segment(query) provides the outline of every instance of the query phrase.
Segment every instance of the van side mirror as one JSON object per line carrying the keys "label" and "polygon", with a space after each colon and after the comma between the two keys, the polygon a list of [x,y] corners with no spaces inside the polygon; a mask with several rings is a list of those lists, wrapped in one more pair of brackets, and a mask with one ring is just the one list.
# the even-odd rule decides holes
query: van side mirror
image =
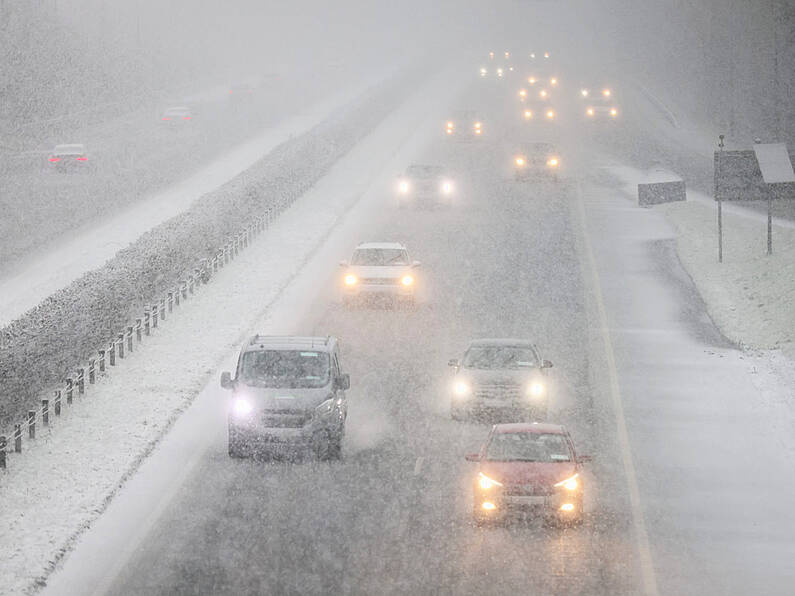
{"label": "van side mirror", "polygon": [[346,373],[347,374],[341,374],[336,380],[336,387],[341,390],[346,390],[350,389],[350,375]]}
{"label": "van side mirror", "polygon": [[416,261],[413,261],[411,266],[414,268],[420,267],[422,262],[414,260]]}
{"label": "van side mirror", "polygon": [[469,453],[471,454],[466,454],[465,457],[466,461],[473,462],[477,462],[481,461],[480,454],[476,453]]}
{"label": "van side mirror", "polygon": [[231,376],[231,372],[222,372],[220,382],[221,387],[225,389],[232,389],[234,386]]}
{"label": "van side mirror", "polygon": [[546,360],[542,360],[541,367],[542,368],[551,368],[553,367],[553,363],[551,361],[544,359]]}
{"label": "van side mirror", "polygon": [[447,362],[449,367],[459,368],[460,366],[460,361],[457,359],[451,359]]}

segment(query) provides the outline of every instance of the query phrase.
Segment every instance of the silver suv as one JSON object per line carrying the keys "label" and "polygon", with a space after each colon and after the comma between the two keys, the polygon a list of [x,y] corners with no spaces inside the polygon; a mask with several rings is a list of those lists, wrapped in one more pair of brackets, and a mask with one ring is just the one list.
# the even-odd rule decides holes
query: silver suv
{"label": "silver suv", "polygon": [[368,297],[384,297],[411,305],[415,302],[416,275],[415,270],[421,264],[417,261],[411,261],[407,248],[402,244],[394,242],[370,242],[359,244],[355,249],[350,262],[344,261],[339,264],[344,270],[342,281],[342,297],[344,306],[352,306],[357,299]]}
{"label": "silver suv", "polygon": [[242,347],[234,379],[228,371],[221,374],[221,386],[233,391],[228,420],[228,448],[230,457],[241,457],[267,451],[284,456],[308,448],[321,460],[337,459],[341,457],[347,410],[345,391],[350,387],[350,377],[341,371],[337,338],[331,337],[292,337],[255,335]]}
{"label": "silver suv", "polygon": [[542,421],[546,419],[549,399],[549,382],[547,370],[552,367],[552,362],[542,359],[535,345],[529,341],[518,339],[479,339],[471,342],[462,359],[450,360],[448,364],[454,369],[451,391],[451,417],[456,420],[497,415],[508,416],[511,421]]}

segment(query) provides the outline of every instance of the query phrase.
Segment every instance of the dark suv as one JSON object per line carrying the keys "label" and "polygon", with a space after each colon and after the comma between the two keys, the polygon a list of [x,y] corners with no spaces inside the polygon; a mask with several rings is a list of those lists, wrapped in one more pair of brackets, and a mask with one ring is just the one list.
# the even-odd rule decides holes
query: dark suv
{"label": "dark suv", "polygon": [[221,386],[233,391],[228,420],[228,447],[230,457],[240,457],[266,451],[280,455],[289,455],[302,450],[310,450],[321,460],[340,459],[347,412],[346,391],[350,385],[349,376],[341,371],[337,338],[331,337],[293,337],[256,335],[241,350],[234,380],[229,372],[222,373]]}

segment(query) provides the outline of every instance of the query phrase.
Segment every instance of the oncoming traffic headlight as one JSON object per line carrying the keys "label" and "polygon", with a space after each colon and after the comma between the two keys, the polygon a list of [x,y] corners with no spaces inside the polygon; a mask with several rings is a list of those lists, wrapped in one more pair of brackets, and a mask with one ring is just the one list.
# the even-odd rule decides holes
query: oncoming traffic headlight
{"label": "oncoming traffic headlight", "polygon": [[524,166],[525,164],[526,163],[524,158],[520,156],[515,158],[515,162],[517,166]]}
{"label": "oncoming traffic headlight", "polygon": [[409,190],[409,183],[405,180],[400,182],[398,188],[400,192],[404,194],[408,192]]}
{"label": "oncoming traffic headlight", "polygon": [[581,89],[581,93],[580,91],[582,97],[586,97],[589,95],[589,91],[586,89]]}
{"label": "oncoming traffic headlight", "polygon": [[478,476],[478,483],[481,489],[488,490],[496,486],[502,486],[502,483],[488,477],[481,472]]}
{"label": "oncoming traffic headlight", "polygon": [[608,97],[612,94],[611,93],[610,89],[605,89],[602,91],[603,95],[603,96]]}
{"label": "oncoming traffic headlight", "polygon": [[530,397],[537,398],[543,396],[545,389],[544,384],[538,381],[535,381],[530,384],[527,389],[527,392]]}
{"label": "oncoming traffic headlight", "polygon": [[557,80],[558,79],[553,77],[553,78],[550,79],[550,85],[555,86],[556,86],[558,82]]}
{"label": "oncoming traffic headlight", "polygon": [[453,186],[451,182],[449,181],[444,181],[441,185],[441,192],[444,194],[449,194],[453,191]]}
{"label": "oncoming traffic headlight", "polygon": [[525,110],[524,114],[524,118],[527,120],[532,119],[532,115],[533,117],[532,111],[528,110]]}
{"label": "oncoming traffic headlight", "polygon": [[468,395],[470,392],[470,386],[464,381],[456,381],[453,386],[453,391],[456,396],[462,397]]}
{"label": "oncoming traffic headlight", "polygon": [[539,96],[542,98],[546,98],[548,94],[549,93],[545,90],[541,90],[539,93]]}
{"label": "oncoming traffic headlight", "polygon": [[412,286],[414,284],[414,280],[413,276],[409,275],[404,275],[401,279],[401,281],[402,285],[408,287],[408,286]]}
{"label": "oncoming traffic headlight", "polygon": [[528,78],[528,82],[532,85],[536,83],[536,78],[531,76],[531,77]]}
{"label": "oncoming traffic headlight", "polygon": [[479,129],[482,128],[482,123],[478,121],[474,123],[474,127],[475,129]]}
{"label": "oncoming traffic headlight", "polygon": [[591,107],[589,107],[588,109],[587,107],[586,114],[589,116],[594,116],[594,109]]}
{"label": "oncoming traffic headlight", "polygon": [[559,161],[557,157],[553,157],[548,159],[546,163],[550,167],[556,167],[559,165]]}
{"label": "oncoming traffic headlight", "polygon": [[610,114],[612,117],[616,117],[618,113],[617,109],[615,108],[611,108],[610,110]]}
{"label": "oncoming traffic headlight", "polygon": [[253,406],[249,400],[244,397],[237,397],[234,401],[232,407],[235,416],[240,417],[244,417],[251,413],[253,409]]}
{"label": "oncoming traffic headlight", "polygon": [[574,474],[574,475],[559,482],[554,485],[556,487],[562,487],[567,490],[572,491],[576,490],[579,486],[578,478],[579,474]]}
{"label": "oncoming traffic headlight", "polygon": [[547,110],[546,117],[549,119],[553,119],[555,118],[555,114],[554,110],[549,110],[548,112]]}
{"label": "oncoming traffic headlight", "polygon": [[346,286],[353,286],[357,284],[358,283],[358,279],[355,275],[351,274],[349,274],[344,277],[344,282]]}

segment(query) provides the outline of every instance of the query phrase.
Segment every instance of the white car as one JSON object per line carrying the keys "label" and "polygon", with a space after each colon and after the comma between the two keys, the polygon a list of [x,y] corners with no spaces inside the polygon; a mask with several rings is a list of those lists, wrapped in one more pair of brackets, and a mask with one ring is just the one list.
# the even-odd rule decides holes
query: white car
{"label": "white car", "polygon": [[414,164],[409,166],[404,174],[398,179],[397,190],[398,206],[402,208],[412,204],[416,207],[439,205],[449,206],[452,204],[455,188],[452,178],[444,167],[430,165]]}
{"label": "white car", "polygon": [[417,281],[415,270],[420,266],[420,262],[411,260],[407,249],[403,244],[395,242],[370,242],[359,244],[354,251],[350,262],[344,261],[340,263],[343,273],[341,282],[343,302],[346,306],[352,305],[359,299],[384,297],[399,303],[414,304]]}
{"label": "white car", "polygon": [[167,108],[160,119],[164,122],[167,122],[173,125],[179,125],[191,120],[192,120],[192,113],[189,107],[181,106]]}
{"label": "white car", "polygon": [[619,114],[619,110],[618,101],[615,90],[608,86],[588,86],[586,85],[581,87],[579,94],[584,106],[584,118],[589,121],[600,120],[614,120],[618,118]]}

